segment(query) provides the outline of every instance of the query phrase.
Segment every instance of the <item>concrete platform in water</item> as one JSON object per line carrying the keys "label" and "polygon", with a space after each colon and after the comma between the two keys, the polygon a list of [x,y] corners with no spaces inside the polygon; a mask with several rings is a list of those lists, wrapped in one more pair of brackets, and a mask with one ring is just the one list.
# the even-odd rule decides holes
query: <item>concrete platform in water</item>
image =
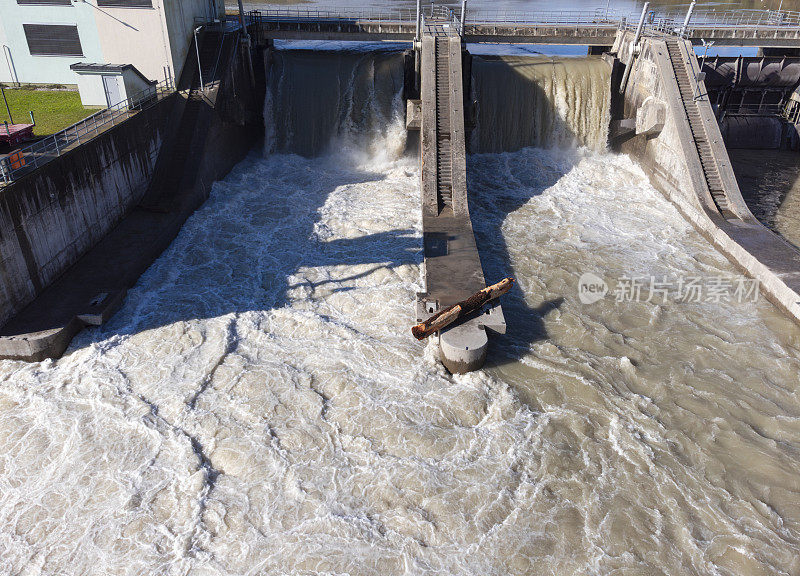
{"label": "concrete platform in water", "polygon": [[[465,299],[486,286],[469,213],[467,198],[461,38],[444,27],[435,24],[426,26],[421,52],[421,128],[422,198],[426,292],[418,295],[417,319],[422,322],[439,310]],[[500,305],[495,302],[467,319],[440,332],[437,338],[442,362],[452,373],[463,373],[478,369],[484,364],[488,347],[487,329],[505,333],[505,322]]]}

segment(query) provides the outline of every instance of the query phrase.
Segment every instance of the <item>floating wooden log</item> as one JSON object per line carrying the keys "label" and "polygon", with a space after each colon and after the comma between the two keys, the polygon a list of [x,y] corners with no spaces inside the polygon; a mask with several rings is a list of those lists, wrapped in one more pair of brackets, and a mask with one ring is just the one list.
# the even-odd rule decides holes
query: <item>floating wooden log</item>
{"label": "floating wooden log", "polygon": [[514,279],[509,277],[493,285],[487,287],[474,294],[467,299],[446,308],[438,312],[425,321],[412,327],[412,333],[416,339],[421,340],[432,334],[445,328],[460,318],[480,309],[486,303],[499,297],[509,291],[513,285]]}

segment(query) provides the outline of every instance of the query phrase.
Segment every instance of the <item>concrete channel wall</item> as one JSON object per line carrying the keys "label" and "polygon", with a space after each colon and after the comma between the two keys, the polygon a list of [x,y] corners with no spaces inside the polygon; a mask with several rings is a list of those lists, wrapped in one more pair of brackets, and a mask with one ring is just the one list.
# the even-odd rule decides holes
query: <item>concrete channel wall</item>
{"label": "concrete channel wall", "polygon": [[0,190],[0,325],[32,300],[86,251],[103,238],[144,195],[163,141],[167,120],[174,107],[176,98],[172,95],[101,134],[85,144],[78,146]]}
{"label": "concrete channel wall", "polygon": [[[101,325],[120,307],[128,289],[173,240],[188,216],[207,199],[214,181],[224,177],[249,151],[263,132],[262,114],[264,86],[263,64],[258,56],[254,67],[256,79],[252,81],[236,34],[209,36],[215,44],[205,51],[217,74],[212,76],[204,63],[204,78],[211,78],[203,91],[198,88],[196,60],[188,58],[177,92],[150,117],[138,114],[115,129],[61,157],[17,184],[16,202],[9,211],[11,224],[22,221],[17,205],[35,214],[44,208],[46,216],[35,219],[36,227],[0,228],[4,239],[19,236],[23,239],[6,268],[13,269],[11,275],[3,271],[3,322],[0,326],[0,357],[34,361],[61,356],[74,335],[86,325]],[[40,260],[38,244],[48,246]],[[27,239],[35,248],[24,246]],[[4,294],[14,294],[14,300]]]}
{"label": "concrete channel wall", "polygon": [[[612,52],[617,58],[612,76],[612,144],[637,159],[655,187],[674,203],[681,213],[735,265],[748,275],[758,280],[763,294],[791,316],[800,322],[800,252],[784,240],[767,229],[752,216],[742,197],[712,108],[705,94],[705,86],[690,75],[690,79],[695,89],[700,121],[707,136],[729,208],[726,214],[722,213],[713,199],[709,189],[665,41],[659,38],[643,38],[637,47],[633,45],[633,34],[624,31],[618,35]],[[622,64],[631,63],[633,68],[623,94],[619,93]],[[690,64],[697,65],[688,41],[680,50],[686,50]]]}

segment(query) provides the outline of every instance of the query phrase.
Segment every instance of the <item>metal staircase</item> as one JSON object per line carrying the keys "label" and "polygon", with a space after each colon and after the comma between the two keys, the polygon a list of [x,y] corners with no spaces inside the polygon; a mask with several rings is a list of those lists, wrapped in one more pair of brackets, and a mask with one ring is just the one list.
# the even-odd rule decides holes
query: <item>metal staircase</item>
{"label": "metal staircase", "polygon": [[440,214],[453,212],[452,189],[453,176],[452,171],[450,99],[449,39],[445,36],[439,36],[435,38],[436,46],[436,108],[437,152],[437,186],[438,208]]}
{"label": "metal staircase", "polygon": [[715,157],[712,150],[707,133],[703,125],[699,107],[695,99],[694,88],[690,79],[685,60],[682,56],[678,38],[672,37],[667,37],[666,44],[668,52],[678,84],[682,101],[700,160],[707,185],[713,200],[722,214],[727,217],[734,216],[724,189]]}

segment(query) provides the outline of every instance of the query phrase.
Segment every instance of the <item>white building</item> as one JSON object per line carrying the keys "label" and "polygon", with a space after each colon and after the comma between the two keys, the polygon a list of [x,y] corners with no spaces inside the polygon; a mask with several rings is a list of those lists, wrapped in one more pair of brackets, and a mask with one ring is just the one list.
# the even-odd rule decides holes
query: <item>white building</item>
{"label": "white building", "polygon": [[[131,65],[147,80],[156,81],[179,77],[190,45],[194,27],[224,16],[224,0],[0,0],[0,83],[21,83],[78,85],[78,73],[69,67],[75,64],[109,65],[109,70]],[[98,74],[104,74],[99,66]]]}

